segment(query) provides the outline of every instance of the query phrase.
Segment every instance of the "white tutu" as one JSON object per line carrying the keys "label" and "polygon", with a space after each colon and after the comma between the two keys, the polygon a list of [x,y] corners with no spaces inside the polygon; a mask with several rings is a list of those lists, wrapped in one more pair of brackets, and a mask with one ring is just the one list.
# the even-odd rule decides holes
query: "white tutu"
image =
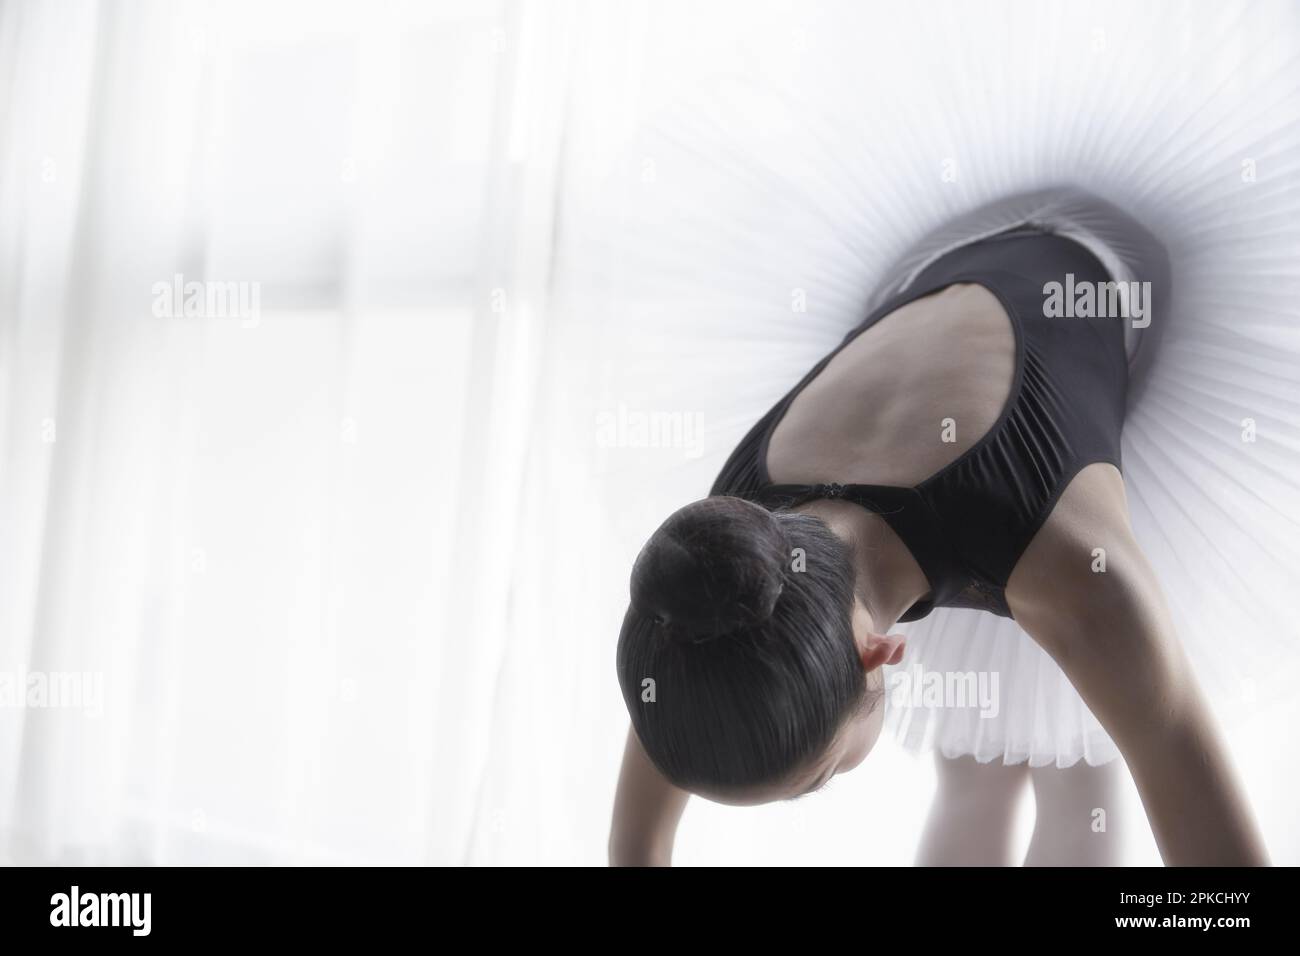
{"label": "white tutu", "polygon": [[[883,298],[943,247],[1024,219],[1037,220],[1088,243],[1115,273],[1127,270],[1155,284],[1158,342],[1133,341],[1134,386],[1123,442],[1124,475],[1134,528],[1162,583],[1183,643],[1223,718],[1269,706],[1300,671],[1300,638],[1293,612],[1300,587],[1300,186],[1300,9],[1290,4],[908,4],[905,15],[855,6],[794,8],[779,25],[746,25],[744,75],[696,76],[633,136],[585,230],[609,383],[604,403],[702,413],[705,439],[699,461],[685,464],[699,498],[742,434]],[[1011,621],[972,611],[940,609],[910,626],[907,660],[890,674],[997,674],[998,712],[928,705],[922,695],[892,694],[887,721],[907,747],[1038,765],[1106,762],[1117,750],[1053,661]],[[1087,199],[1089,193],[1121,208],[1155,238],[1148,245]],[[644,486],[674,487],[641,471],[633,478]],[[1160,253],[1167,252],[1170,279],[1161,295]],[[613,474],[625,496],[630,475]]]}

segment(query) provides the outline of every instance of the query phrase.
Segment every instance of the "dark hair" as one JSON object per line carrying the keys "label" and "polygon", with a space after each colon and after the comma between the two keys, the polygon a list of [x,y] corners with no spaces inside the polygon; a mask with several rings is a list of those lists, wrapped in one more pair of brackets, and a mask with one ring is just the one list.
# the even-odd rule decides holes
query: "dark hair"
{"label": "dark hair", "polygon": [[[617,666],[621,688],[642,747],[662,774],[680,788],[717,792],[784,783],[825,752],[842,723],[866,702],[866,681],[851,629],[855,575],[847,546],[817,517],[791,512],[772,512],[741,498],[718,496],[692,503],[671,515],[643,547],[631,574],[631,602],[618,639]],[[799,548],[806,565],[796,566]]]}

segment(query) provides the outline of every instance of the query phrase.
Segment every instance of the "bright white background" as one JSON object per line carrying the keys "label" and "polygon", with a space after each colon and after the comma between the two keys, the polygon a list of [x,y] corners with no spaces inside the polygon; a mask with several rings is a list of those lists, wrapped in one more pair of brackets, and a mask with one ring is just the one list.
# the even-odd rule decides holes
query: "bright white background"
{"label": "bright white background", "polygon": [[[606,447],[596,429],[599,414],[644,401],[661,362],[709,386],[725,353],[657,335],[652,320],[672,295],[659,288],[636,314],[636,283],[600,257],[627,187],[657,174],[636,142],[644,122],[707,74],[746,76],[759,49],[781,49],[784,23],[800,5],[527,2],[337,3],[52,2],[0,7],[0,670],[102,672],[104,711],[0,709],[0,861],[27,863],[600,863],[626,722],[612,659],[632,555],[668,508],[702,494],[731,444],[782,383],[729,375],[729,395],[712,405],[706,389],[656,407],[707,413],[700,449]],[[677,862],[910,863],[928,804],[932,766],[883,743],[862,770],[799,804],[740,811],[695,803],[682,824]],[[1270,724],[1238,748],[1279,861],[1300,859],[1289,795],[1295,778],[1293,735]],[[189,279],[260,282],[261,320],[155,317],[151,288],[179,272]],[[834,32],[843,10],[803,7],[800,24]],[[814,360],[832,329],[788,344]],[[908,56],[865,34],[863,55]],[[883,32],[897,14],[883,4],[873,13]],[[1136,838],[1134,861],[1151,860],[1149,839]]]}

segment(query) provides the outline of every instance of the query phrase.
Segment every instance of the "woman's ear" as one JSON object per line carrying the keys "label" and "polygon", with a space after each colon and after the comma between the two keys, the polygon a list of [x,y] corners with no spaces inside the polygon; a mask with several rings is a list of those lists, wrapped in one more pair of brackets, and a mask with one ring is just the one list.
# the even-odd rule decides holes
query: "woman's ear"
{"label": "woman's ear", "polygon": [[904,651],[905,638],[901,635],[885,635],[873,631],[874,622],[870,613],[860,599],[855,596],[853,612],[854,638],[865,670],[870,671],[887,664],[896,664],[901,661]]}
{"label": "woman's ear", "polygon": [[905,638],[901,635],[885,635],[868,633],[861,650],[861,658],[864,669],[870,671],[882,666],[898,664],[902,660],[905,649]]}

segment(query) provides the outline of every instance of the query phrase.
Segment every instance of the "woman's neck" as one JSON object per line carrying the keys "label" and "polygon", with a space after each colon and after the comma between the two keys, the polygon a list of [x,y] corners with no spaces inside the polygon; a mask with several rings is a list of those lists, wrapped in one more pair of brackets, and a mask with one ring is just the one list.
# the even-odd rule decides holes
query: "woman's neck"
{"label": "woman's neck", "polygon": [[909,551],[884,519],[850,502],[818,500],[797,509],[821,518],[833,532],[847,544],[853,557],[858,594],[872,616],[875,629],[882,633],[888,631],[909,608],[929,592],[929,583]]}

